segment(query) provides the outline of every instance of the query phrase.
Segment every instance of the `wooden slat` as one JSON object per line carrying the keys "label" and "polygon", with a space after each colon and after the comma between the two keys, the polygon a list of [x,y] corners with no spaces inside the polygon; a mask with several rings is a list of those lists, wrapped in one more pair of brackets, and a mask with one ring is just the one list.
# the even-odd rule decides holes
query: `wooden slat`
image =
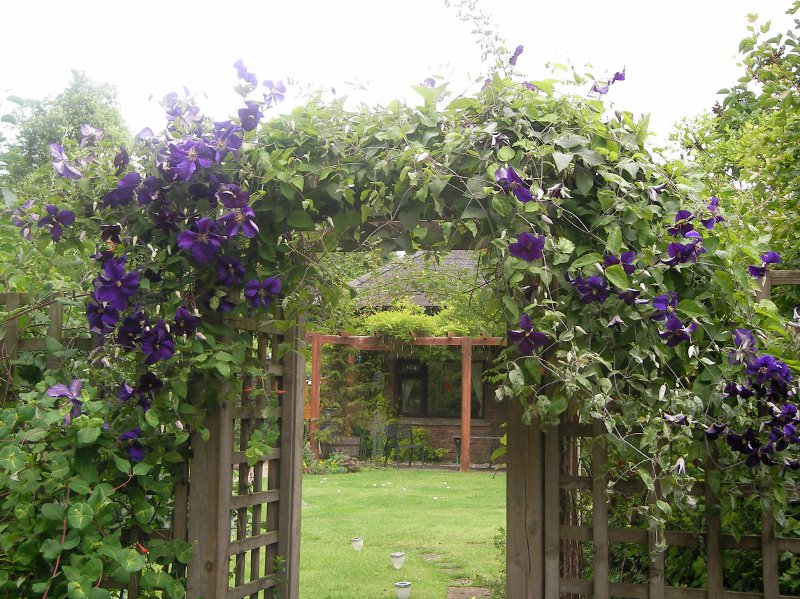
{"label": "wooden slat", "polygon": [[560,488],[564,490],[590,490],[592,487],[592,478],[587,476],[569,475],[562,475],[559,482]]}
{"label": "wooden slat", "polygon": [[723,534],[720,538],[721,549],[726,550],[733,550],[737,549],[746,550],[752,550],[756,551],[761,549],[762,538],[760,536],[750,535],[743,535],[737,538],[732,535],[727,535]]}
{"label": "wooden slat", "polygon": [[[63,304],[56,302],[49,305],[49,313],[48,336],[53,338],[62,344],[63,338],[62,332],[63,326]],[[59,360],[55,355],[48,353],[46,361],[47,368],[54,370],[58,368]]]}
{"label": "wooden slat", "polygon": [[31,303],[31,298],[29,294],[23,293],[14,293],[4,292],[0,294],[0,305],[6,305],[6,311],[10,312],[19,308],[19,306]]}
{"label": "wooden slat", "polygon": [[266,414],[280,418],[281,407],[267,408],[262,405],[253,405],[249,406],[240,406],[231,408],[230,413],[233,420],[257,419],[263,419],[265,414]]}
{"label": "wooden slat", "polygon": [[[648,530],[648,550],[650,558],[649,567],[649,599],[665,599],[665,590],[666,586],[665,577],[665,557],[663,551],[657,551],[658,539],[658,528],[652,525]],[[648,502],[652,504],[658,499],[658,482],[656,482],[656,490],[648,494]]]}
{"label": "wooden slat", "polygon": [[232,496],[229,504],[232,509],[237,509],[245,507],[250,507],[265,504],[273,503],[279,501],[279,490],[271,490],[269,491],[258,491],[248,494]]}
{"label": "wooden slat", "polygon": [[608,502],[606,494],[607,488],[607,455],[604,436],[605,426],[598,418],[593,421],[592,457],[592,523],[594,560],[593,565],[593,595],[595,599],[608,599],[609,592]]}
{"label": "wooden slat", "polygon": [[543,558],[543,525],[544,521],[543,498],[543,455],[542,436],[538,420],[534,420],[530,425],[523,424],[524,408],[519,400],[512,399],[508,401],[508,429],[506,493],[506,528],[507,532],[506,579],[508,597],[515,599],[541,599],[543,591],[543,572],[541,566]]}
{"label": "wooden slat", "polygon": [[273,531],[262,534],[248,537],[243,539],[230,542],[228,549],[228,555],[232,556],[238,554],[257,548],[279,543],[279,531]]}
{"label": "wooden slat", "polygon": [[[649,590],[647,585],[641,584],[615,583],[608,584],[608,591],[610,596],[628,599],[648,599],[649,595]],[[591,596],[593,591],[593,581],[585,580],[565,579],[561,579],[560,584],[562,593],[567,594],[577,594],[585,596]],[[681,589],[675,589],[680,591]]]}
{"label": "wooden slat", "polygon": [[[592,424],[588,424],[575,422],[565,422],[560,423],[559,432],[560,436],[565,437],[580,437],[587,438],[592,437],[594,433],[594,429]],[[603,428],[603,432],[606,433],[605,428]]]}
{"label": "wooden slat", "polygon": [[[711,485],[707,483],[705,487],[706,553],[708,599],[722,599],[723,587],[723,567],[721,545],[721,508],[719,500]],[[709,481],[709,473],[713,472],[716,459],[716,451],[712,449],[712,453],[706,464],[706,481]]]}
{"label": "wooden slat", "polygon": [[[638,544],[643,545],[648,543],[648,531],[644,529],[628,528],[607,528],[608,542],[619,543]],[[566,540],[589,541],[593,540],[593,534],[592,527],[586,526],[576,526],[560,525],[560,534],[561,538]],[[669,530],[667,534],[672,534]],[[699,543],[695,542],[695,546]]]}
{"label": "wooden slat", "polygon": [[678,588],[674,587],[666,587],[666,599],[706,599],[707,595],[707,590],[698,588],[686,588],[682,587]]}
{"label": "wooden slat", "polygon": [[775,537],[775,544],[776,548],[779,552],[782,551],[787,551],[795,553],[800,555],[800,538]]}
{"label": "wooden slat", "polygon": [[[230,463],[233,465],[238,465],[247,462],[246,453],[245,451],[236,451],[231,453]],[[273,448],[272,452],[260,458],[258,463],[266,462],[281,459],[281,452],[280,448]]]}
{"label": "wooden slat", "polygon": [[762,549],[763,583],[763,591],[764,599],[778,599],[779,593],[779,579],[778,554],[775,541],[774,526],[775,525],[773,513],[770,509],[766,509],[762,514]]}
{"label": "wooden slat", "polygon": [[227,599],[241,599],[251,594],[254,597],[258,597],[258,592],[264,590],[272,588],[276,585],[275,577],[271,576],[256,579],[249,582],[244,585],[228,591],[227,595]]}
{"label": "wooden slat", "polygon": [[560,511],[559,493],[560,461],[560,443],[559,426],[555,425],[546,430],[544,436],[544,479],[547,483],[544,487],[544,511],[545,515],[544,526],[544,599],[559,599],[560,561],[560,537],[559,533]]}
{"label": "wooden slat", "polygon": [[770,286],[783,285],[800,285],[800,270],[774,270],[769,272],[769,282]]}
{"label": "wooden slat", "polygon": [[284,357],[284,368],[285,374],[282,381],[284,392],[280,399],[284,414],[281,420],[281,455],[279,476],[277,480],[281,495],[279,505],[280,514],[279,523],[280,541],[277,549],[285,559],[285,571],[280,577],[279,588],[282,599],[299,599],[300,536],[301,516],[302,459],[304,439],[304,425],[303,416],[306,380],[306,369],[301,332],[302,323],[298,323],[298,327],[288,332],[294,346]]}

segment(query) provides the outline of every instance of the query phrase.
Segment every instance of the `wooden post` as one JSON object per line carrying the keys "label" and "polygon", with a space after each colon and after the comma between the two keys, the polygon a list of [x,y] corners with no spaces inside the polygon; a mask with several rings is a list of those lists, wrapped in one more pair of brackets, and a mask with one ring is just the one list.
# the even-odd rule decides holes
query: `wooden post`
{"label": "wooden post", "polygon": [[[19,322],[18,318],[12,318],[3,325],[5,332],[3,337],[0,341],[0,401],[5,401],[8,391],[11,387],[11,361],[16,358],[19,332]],[[10,313],[16,311],[20,306],[20,294],[5,294],[5,311]]]}
{"label": "wooden post", "polygon": [[543,599],[544,581],[541,565],[544,559],[543,528],[544,515],[543,504],[543,457],[542,436],[538,420],[526,426],[523,422],[524,409],[519,400],[512,399],[508,401],[506,522],[507,538],[506,574],[507,586],[506,590],[508,599]]}
{"label": "wooden post", "polygon": [[[61,343],[63,339],[63,305],[55,301],[49,305],[49,315],[48,336]],[[48,369],[54,370],[58,368],[59,364],[59,359],[48,351],[46,362]]]}
{"label": "wooden post", "polygon": [[280,595],[282,599],[297,599],[299,595],[300,529],[303,435],[303,411],[305,376],[305,360],[301,351],[303,342],[300,336],[300,327],[295,327],[287,333],[293,344],[292,349],[284,359],[284,393],[282,397],[281,416],[281,442],[279,543],[278,550],[281,556],[285,559],[286,569],[279,581]]}
{"label": "wooden post", "polygon": [[720,538],[721,534],[721,507],[716,493],[712,488],[709,473],[715,469],[716,450],[712,449],[711,454],[706,464],[705,487],[706,542],[707,585],[708,593],[708,599],[723,599],[723,568]]}
{"label": "wooden post", "polygon": [[[226,446],[222,444],[223,433],[228,415],[224,407],[220,407],[206,416],[205,426],[209,432],[209,439],[205,442],[197,431],[191,435],[192,455],[190,466],[188,540],[194,547],[195,555],[188,567],[187,580],[187,599],[198,599],[205,597],[222,597],[227,594],[228,576],[227,552],[229,540],[230,518],[227,509],[231,476],[227,476],[228,484],[221,480],[224,468],[230,469],[232,445]],[[190,392],[198,403],[205,403],[204,397],[208,392],[208,381],[198,380],[192,384]]]}
{"label": "wooden post", "polygon": [[[663,551],[657,549],[659,538],[657,525],[650,525],[648,532],[648,550],[650,558],[649,569],[649,599],[665,599],[666,594],[665,571],[665,557]],[[655,491],[648,494],[648,503],[655,503],[659,497],[659,488],[657,480]]]}
{"label": "wooden post", "polygon": [[764,599],[778,599],[779,595],[779,574],[778,553],[775,540],[774,528],[775,524],[774,515],[770,506],[763,512],[761,521],[762,527],[761,543],[762,547],[763,589],[763,595]]}
{"label": "wooden post", "polygon": [[560,533],[560,426],[556,425],[547,429],[544,433],[544,479],[547,484],[543,486],[545,520],[544,521],[544,599],[560,599],[560,556],[561,552]]}
{"label": "wooden post", "polygon": [[317,436],[319,424],[320,410],[321,374],[321,356],[322,344],[319,335],[315,333],[310,333],[312,355],[311,378],[310,414],[309,433],[310,447],[315,459],[319,459],[319,446],[317,440]]}
{"label": "wooden post", "polygon": [[470,433],[471,435],[471,397],[472,391],[471,387],[472,377],[472,344],[470,340],[466,340],[462,342],[461,350],[462,356],[461,375],[461,391],[462,395],[461,408],[461,443],[460,470],[463,472],[469,472],[471,461]]}
{"label": "wooden post", "polygon": [[594,560],[593,565],[593,599],[609,599],[609,557],[608,534],[607,471],[607,453],[605,445],[605,440],[601,437],[607,432],[603,423],[600,419],[594,419],[593,424],[592,455],[592,525]]}

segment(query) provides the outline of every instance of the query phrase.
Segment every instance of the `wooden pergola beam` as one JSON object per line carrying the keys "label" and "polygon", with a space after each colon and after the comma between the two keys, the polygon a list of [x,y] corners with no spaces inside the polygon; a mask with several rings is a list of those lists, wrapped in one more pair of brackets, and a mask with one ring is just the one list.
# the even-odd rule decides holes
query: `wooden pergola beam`
{"label": "wooden pergola beam", "polygon": [[[505,338],[486,336],[470,337],[439,336],[433,337],[415,337],[411,340],[401,342],[401,345],[418,346],[446,346],[461,347],[461,442],[460,471],[469,471],[471,463],[471,449],[470,445],[471,423],[472,363],[473,346],[498,346],[504,343]],[[320,413],[321,369],[321,352],[323,344],[342,345],[366,351],[387,351],[393,349],[396,345],[387,343],[384,337],[321,334],[312,332],[308,334],[312,351],[312,361],[309,433],[311,449],[317,459],[319,459],[319,451],[316,440]]]}

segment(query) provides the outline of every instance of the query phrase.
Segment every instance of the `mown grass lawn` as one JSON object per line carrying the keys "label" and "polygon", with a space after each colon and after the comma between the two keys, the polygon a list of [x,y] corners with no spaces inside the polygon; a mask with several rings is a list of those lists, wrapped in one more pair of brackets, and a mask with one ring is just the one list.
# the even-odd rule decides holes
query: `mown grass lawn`
{"label": "mown grass lawn", "polygon": [[[300,579],[300,599],[373,599],[394,597],[393,582],[404,580],[412,582],[412,599],[445,599],[447,586],[457,586],[479,574],[492,576],[499,568],[499,554],[493,546],[493,538],[501,526],[505,526],[505,474],[488,472],[465,473],[430,469],[396,469],[388,468],[349,474],[305,475],[303,479],[302,537]],[[391,567],[389,553],[400,550],[407,554],[405,566],[399,572]],[[357,553],[351,548],[350,539],[358,536],[364,537],[364,549]]]}

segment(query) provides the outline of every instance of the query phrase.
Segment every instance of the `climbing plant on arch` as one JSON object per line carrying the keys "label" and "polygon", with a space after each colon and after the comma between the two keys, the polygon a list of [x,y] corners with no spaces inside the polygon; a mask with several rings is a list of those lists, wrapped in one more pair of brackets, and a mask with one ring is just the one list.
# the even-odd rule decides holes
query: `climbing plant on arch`
{"label": "climbing plant on arch", "polygon": [[[657,163],[644,147],[646,123],[625,112],[606,113],[602,96],[609,88],[576,77],[576,87],[549,79],[524,84],[496,76],[474,97],[451,97],[446,85],[416,87],[423,101],[413,108],[395,102],[381,110],[347,110],[343,102],[314,99],[285,115],[265,119],[266,111],[282,99],[282,84],[258,81],[239,64],[243,106],[231,121],[212,122],[189,96],[170,95],[165,102],[169,124],[163,133],[141,132],[132,148],[111,147],[88,129],[86,144],[52,144],[54,171],[51,186],[16,209],[15,224],[45,250],[74,255],[85,267],[74,301],[85,306],[87,325],[102,343],[90,360],[66,357],[58,371],[50,370],[3,409],[0,488],[7,504],[31,506],[0,533],[3,545],[1,589],[25,589],[29,596],[63,596],[76,586],[93,590],[110,573],[143,571],[145,587],[182,597],[183,585],[162,566],[188,550],[179,543],[148,553],[106,533],[99,523],[101,509],[117,510],[117,528],[141,525],[141,507],[151,517],[167,517],[176,464],[188,458],[190,431],[205,435],[204,414],[213,409],[187,390],[199,375],[223,382],[243,371],[260,376],[251,359],[253,341],[234,338],[217,313],[263,317],[288,330],[300,315],[324,319],[327,303],[335,298],[315,257],[339,246],[380,245],[388,249],[475,247],[491,284],[475,292],[475,301],[508,321],[509,345],[497,363],[498,399],[523,403],[524,420],[552,424],[568,409],[603,422],[620,452],[619,470],[634,472],[650,487],[659,479],[662,494],[679,500],[702,471],[709,441],[724,436],[734,451],[720,451],[720,463],[753,466],[722,469],[721,486],[759,478],[776,478],[796,468],[797,416],[793,401],[797,340],[770,301],[754,302],[761,272],[777,259],[771,255],[753,266],[754,249],[738,244],[736,224],[724,220],[724,207],[703,194],[702,174],[678,162]],[[268,425],[252,435],[246,453],[254,462],[271,451],[275,433]],[[103,481],[89,486],[67,482],[81,477],[88,454]],[[648,509],[652,522],[663,522],[670,504],[661,501]],[[56,476],[43,460],[66,468],[43,496],[36,489]],[[107,485],[103,507],[88,501],[101,485]],[[21,534],[34,542],[14,547]],[[53,518],[37,518],[47,504]],[[106,597],[99,588],[84,596]],[[23,440],[36,428],[35,443]],[[292,348],[274,347],[275,357]]]}

